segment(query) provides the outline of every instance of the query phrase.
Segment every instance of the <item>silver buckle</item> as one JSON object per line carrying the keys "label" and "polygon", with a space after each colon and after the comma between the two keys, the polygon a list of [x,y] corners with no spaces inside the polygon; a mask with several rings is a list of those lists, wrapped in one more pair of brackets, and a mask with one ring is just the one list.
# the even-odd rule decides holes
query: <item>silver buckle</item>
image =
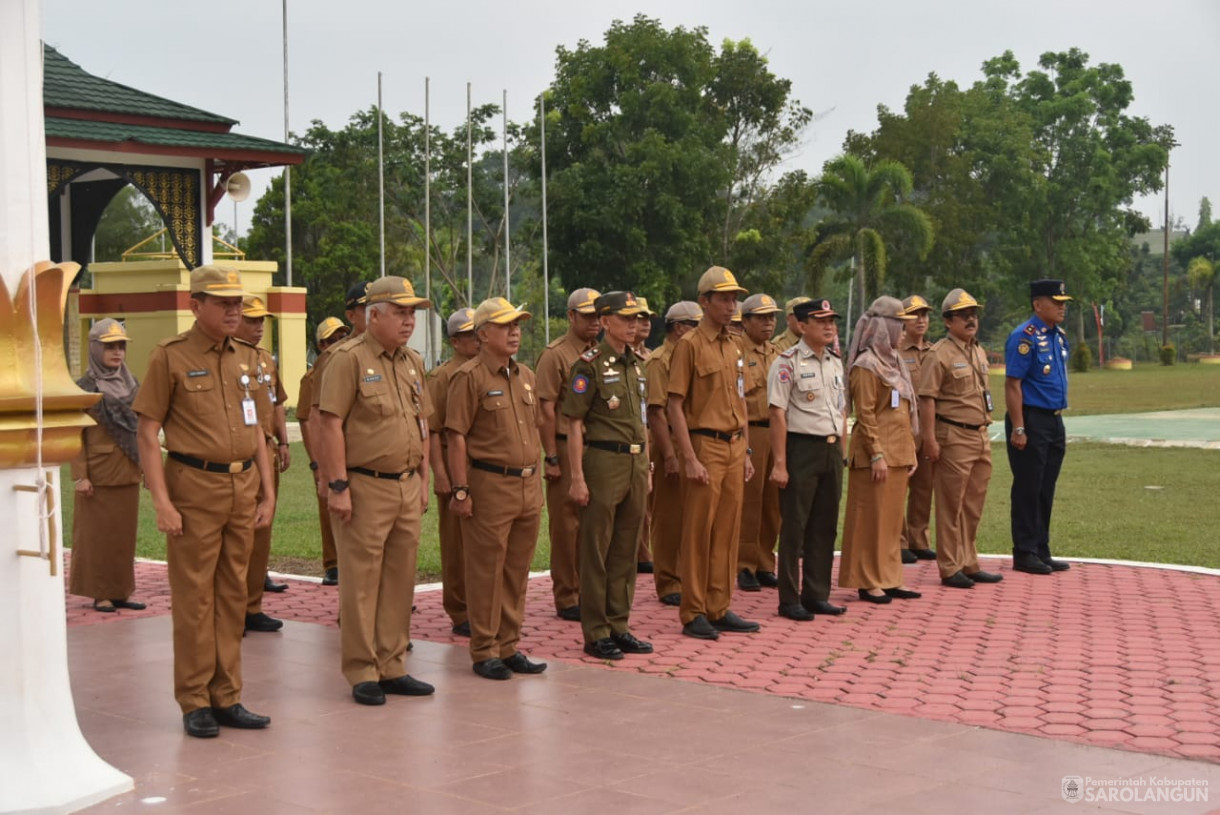
{"label": "silver buckle", "polygon": [[628,452],[633,455],[641,453],[643,449],[643,444],[630,444],[628,447]]}
{"label": "silver buckle", "polygon": [[535,471],[536,467],[532,466],[522,468],[522,477],[529,477],[533,475]]}

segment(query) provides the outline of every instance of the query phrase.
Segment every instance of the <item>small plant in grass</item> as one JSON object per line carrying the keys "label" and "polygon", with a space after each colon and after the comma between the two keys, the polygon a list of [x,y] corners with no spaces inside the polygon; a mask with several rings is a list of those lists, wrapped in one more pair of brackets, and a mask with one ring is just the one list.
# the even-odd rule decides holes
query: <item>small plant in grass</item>
{"label": "small plant in grass", "polygon": [[1161,365],[1166,366],[1172,366],[1176,361],[1176,347],[1171,343],[1162,346],[1159,350],[1159,357]]}
{"label": "small plant in grass", "polygon": [[1072,351],[1070,361],[1072,372],[1085,373],[1089,371],[1093,364],[1091,348],[1086,343],[1079,343]]}

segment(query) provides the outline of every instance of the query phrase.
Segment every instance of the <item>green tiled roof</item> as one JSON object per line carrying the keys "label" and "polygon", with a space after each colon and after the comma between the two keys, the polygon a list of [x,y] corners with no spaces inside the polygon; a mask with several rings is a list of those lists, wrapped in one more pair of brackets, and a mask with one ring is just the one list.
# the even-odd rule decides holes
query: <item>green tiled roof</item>
{"label": "green tiled roof", "polygon": [[48,107],[84,110],[222,124],[232,126],[237,121],[213,113],[179,103],[92,75],[62,55],[52,46],[44,44],[44,105]]}
{"label": "green tiled roof", "polygon": [[110,143],[134,142],[149,145],[183,148],[198,148],[215,151],[219,154],[230,151],[251,151],[298,154],[303,155],[307,152],[302,149],[271,140],[231,133],[219,133],[163,127],[159,127],[48,117],[45,121],[46,137],[52,138],[74,139]]}

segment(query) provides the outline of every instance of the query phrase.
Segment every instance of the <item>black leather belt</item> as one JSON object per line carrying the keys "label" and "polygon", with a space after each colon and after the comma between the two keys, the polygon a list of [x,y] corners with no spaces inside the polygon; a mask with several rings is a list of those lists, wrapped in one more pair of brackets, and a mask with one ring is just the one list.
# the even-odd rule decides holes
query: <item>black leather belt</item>
{"label": "black leather belt", "polygon": [[1022,408],[1049,415],[1055,415],[1057,416],[1062,414],[1062,409],[1049,409],[1026,404]]}
{"label": "black leather belt", "polygon": [[397,473],[391,472],[382,472],[362,467],[348,467],[348,471],[375,478],[389,480],[401,480],[413,476],[417,472],[417,468],[413,468],[409,470]]}
{"label": "black leather belt", "polygon": [[936,420],[949,425],[972,431],[977,431],[986,426],[984,425],[973,425],[949,419],[939,414],[935,415]]}
{"label": "black leather belt", "polygon": [[566,434],[556,433],[555,436],[556,440],[565,441],[569,438]]}
{"label": "black leather belt", "polygon": [[747,423],[751,426],[769,428],[770,426],[770,420],[752,420]]}
{"label": "black leather belt", "polygon": [[834,444],[839,440],[839,436],[833,434],[824,436],[822,435],[808,434],[793,432],[789,432],[788,435],[808,439],[819,442]]}
{"label": "black leather belt", "polygon": [[742,438],[742,432],[738,431],[731,433],[727,433],[709,429],[691,429],[689,433],[717,439],[724,442],[730,442]]}
{"label": "black leather belt", "polygon": [[173,460],[193,468],[215,473],[225,473],[234,474],[246,471],[252,466],[254,460],[250,459],[242,461],[226,463],[218,463],[210,462],[191,456],[171,451],[167,454]]}
{"label": "black leather belt", "polygon": [[644,444],[640,443],[632,444],[608,441],[604,441],[588,440],[585,445],[598,449],[619,453],[635,455],[642,453],[644,449]]}
{"label": "black leather belt", "polygon": [[501,475],[515,477],[528,477],[533,475],[537,470],[537,466],[532,466],[521,468],[506,467],[485,462],[478,460],[472,460],[470,465],[477,469]]}

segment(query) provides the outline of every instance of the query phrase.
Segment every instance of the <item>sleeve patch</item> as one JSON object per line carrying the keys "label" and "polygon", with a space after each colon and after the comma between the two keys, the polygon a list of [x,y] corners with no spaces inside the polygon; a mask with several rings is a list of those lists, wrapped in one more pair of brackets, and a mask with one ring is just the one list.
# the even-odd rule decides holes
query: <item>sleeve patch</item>
{"label": "sleeve patch", "polygon": [[777,373],[777,377],[779,382],[786,384],[791,383],[791,370],[786,366],[778,366]]}
{"label": "sleeve patch", "polygon": [[1031,349],[1030,343],[1023,341],[1018,343],[1017,349],[1019,354],[1024,356],[1029,354]]}
{"label": "sleeve patch", "polygon": [[577,394],[583,394],[587,392],[589,385],[589,381],[587,376],[583,374],[577,374],[572,381],[571,387],[573,392]]}

